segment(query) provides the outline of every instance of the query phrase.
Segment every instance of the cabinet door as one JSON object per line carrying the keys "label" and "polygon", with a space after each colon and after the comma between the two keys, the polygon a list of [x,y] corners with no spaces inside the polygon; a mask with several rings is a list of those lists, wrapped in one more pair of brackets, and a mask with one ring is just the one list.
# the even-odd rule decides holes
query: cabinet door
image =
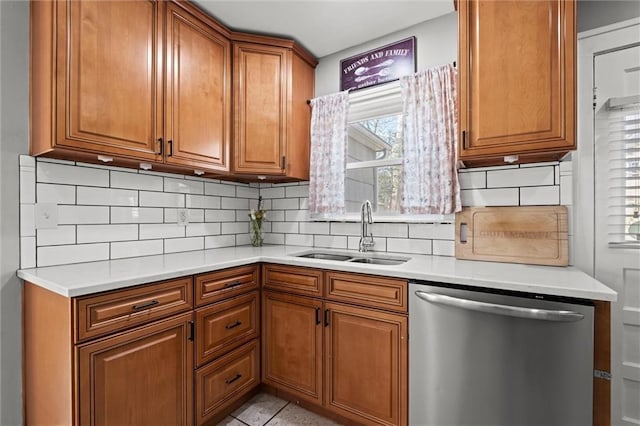
{"label": "cabinet door", "polygon": [[167,47],[166,134],[167,144],[165,154],[166,162],[199,168],[228,171],[231,121],[231,42],[213,28],[190,14],[176,4],[167,3]]}
{"label": "cabinet door", "polygon": [[234,98],[235,124],[234,147],[234,171],[238,173],[280,175],[284,173],[287,136],[288,95],[289,91],[291,53],[288,49],[248,43],[235,43],[234,48]]}
{"label": "cabinet door", "polygon": [[160,17],[162,2],[146,1],[61,1],[57,3],[57,104],[56,109],[57,125],[56,144],[88,151],[146,159],[160,159],[158,140],[161,136],[162,86],[162,48],[163,30]]}
{"label": "cabinet door", "polygon": [[326,303],[325,307],[328,312],[328,324],[325,335],[325,407],[341,415],[359,422],[389,425],[406,425],[408,421],[408,405],[407,401],[408,367],[407,316],[333,303]]}
{"label": "cabinet door", "polygon": [[460,156],[462,160],[475,158],[558,151],[566,153],[575,147],[575,0],[549,0],[505,1],[461,0],[459,15],[460,71]]}
{"label": "cabinet door", "polygon": [[77,348],[79,396],[79,424],[86,425],[191,425],[193,421],[192,391],[193,387],[193,343],[189,341],[191,312],[168,320],[155,322],[150,325],[82,346]]}
{"label": "cabinet door", "polygon": [[263,294],[263,326],[262,373],[263,382],[282,389],[301,398],[322,405],[322,338],[323,328],[321,319],[322,301],[314,299],[278,293],[265,290]]}

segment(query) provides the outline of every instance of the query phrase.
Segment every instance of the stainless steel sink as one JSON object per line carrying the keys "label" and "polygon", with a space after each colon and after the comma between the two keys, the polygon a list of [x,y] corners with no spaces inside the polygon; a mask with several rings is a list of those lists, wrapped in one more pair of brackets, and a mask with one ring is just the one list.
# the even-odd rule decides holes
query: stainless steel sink
{"label": "stainless steel sink", "polygon": [[373,264],[380,265],[398,265],[406,262],[408,259],[383,258],[376,257],[365,257],[361,258],[353,258],[347,261],[357,263]]}
{"label": "stainless steel sink", "polygon": [[326,260],[341,261],[346,261],[352,258],[350,256],[331,253],[315,252],[310,253],[295,255],[296,257],[300,257],[318,259]]}
{"label": "stainless steel sink", "polygon": [[386,256],[378,254],[374,256],[369,256],[346,253],[340,253],[324,251],[312,251],[295,254],[291,256],[313,259],[335,261],[342,261],[356,263],[360,263],[376,265],[397,265],[402,264],[409,260],[409,258],[390,256]]}

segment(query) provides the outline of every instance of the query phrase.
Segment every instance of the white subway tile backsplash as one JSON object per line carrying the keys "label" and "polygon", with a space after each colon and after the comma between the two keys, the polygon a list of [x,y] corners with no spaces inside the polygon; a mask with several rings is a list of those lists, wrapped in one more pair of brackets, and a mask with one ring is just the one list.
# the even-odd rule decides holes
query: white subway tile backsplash
{"label": "white subway tile backsplash", "polygon": [[259,196],[259,188],[252,187],[246,186],[237,186],[236,189],[236,197],[240,198],[244,198],[257,199]]}
{"label": "white subway tile backsplash", "polygon": [[56,228],[48,229],[40,229],[36,231],[37,239],[37,246],[60,245],[76,244],[76,225],[65,225],[63,226],[57,226]]}
{"label": "white subway tile backsplash", "polygon": [[20,237],[20,268],[23,269],[36,267],[36,237]]}
{"label": "white subway tile backsplash", "polygon": [[460,189],[467,189],[486,188],[486,172],[460,172],[459,177]]}
{"label": "white subway tile backsplash", "polygon": [[520,164],[519,167],[522,168],[538,167],[549,166],[555,166],[559,164],[559,162],[557,161],[551,161],[549,162],[530,163]]}
{"label": "white subway tile backsplash", "polygon": [[114,242],[110,244],[111,259],[116,259],[134,257],[154,255],[163,254],[164,247],[163,240],[160,239],[156,240],[133,241],[121,242]]}
{"label": "white subway tile backsplash", "polygon": [[263,187],[260,191],[260,195],[262,195],[262,197],[266,199],[283,198],[285,197],[285,188],[281,186],[278,187],[264,188]]}
{"label": "white subway tile backsplash", "polygon": [[298,198],[289,198],[285,199],[273,199],[272,202],[273,209],[284,210],[299,210],[299,205]]}
{"label": "white subway tile backsplash", "polygon": [[249,245],[250,243],[250,238],[248,233],[246,234],[236,234],[235,237],[235,241],[236,241],[235,245],[239,246],[244,245]]}
{"label": "white subway tile backsplash", "polygon": [[299,227],[299,222],[272,222],[272,232],[281,233],[292,234],[296,234],[300,232]]}
{"label": "white subway tile backsplash", "polygon": [[559,195],[559,186],[541,186],[539,187],[526,187],[520,188],[520,205],[558,205],[560,201]]}
{"label": "white subway tile backsplash", "polygon": [[274,222],[278,221],[279,222],[284,222],[285,220],[285,215],[283,210],[271,210],[267,212],[267,220]]}
{"label": "white subway tile backsplash", "polygon": [[463,206],[474,206],[478,207],[491,206],[515,206],[519,205],[519,195],[518,188],[498,188],[496,189],[461,190],[461,199]]}
{"label": "white subway tile backsplash", "polygon": [[111,177],[110,186],[113,188],[132,189],[152,191],[163,191],[163,177],[129,172],[111,171]]}
{"label": "white subway tile backsplash", "polygon": [[32,236],[36,236],[35,221],[35,204],[21,204],[20,207],[20,235],[23,237]]}
{"label": "white subway tile backsplash", "polygon": [[572,175],[568,175],[560,175],[560,205],[573,205]]}
{"label": "white subway tile backsplash", "polygon": [[546,167],[535,167],[506,170],[496,170],[487,172],[487,188],[510,187],[517,187],[543,185],[554,185],[554,167],[548,166]]}
{"label": "white subway tile backsplash", "polygon": [[36,186],[37,192],[36,190],[37,202],[41,203],[70,204],[76,204],[76,186],[66,185],[50,184],[38,183]]}
{"label": "white subway tile backsplash", "polygon": [[77,243],[89,243],[137,240],[138,238],[138,225],[134,224],[124,224],[122,225],[78,225],[77,230]]}
{"label": "white subway tile backsplash", "polygon": [[[188,209],[188,219],[189,223],[195,223],[204,222],[204,210],[200,209]],[[164,208],[164,223],[177,223],[177,215],[178,209],[168,208]]]}
{"label": "white subway tile backsplash", "polygon": [[122,206],[138,206],[138,191],[132,190],[101,188],[78,186],[77,189],[77,204],[82,205],[99,205]]}
{"label": "white subway tile backsplash", "polygon": [[309,186],[307,183],[306,185],[292,186],[286,187],[285,190],[285,196],[288,198],[293,198],[298,197],[300,198],[309,196]]}
{"label": "white subway tile backsplash", "polygon": [[305,234],[321,234],[328,235],[330,232],[330,222],[301,222],[299,225],[299,232]]}
{"label": "white subway tile backsplash", "polygon": [[313,235],[301,234],[284,234],[284,244],[311,247],[314,245],[314,239]]}
{"label": "white subway tile backsplash", "polygon": [[308,218],[308,211],[306,210],[286,210],[285,213],[285,220],[288,221],[301,221],[299,222],[306,221]]}
{"label": "white subway tile backsplash", "polygon": [[235,210],[235,221],[238,222],[249,222],[250,218],[249,212],[248,212],[244,210]]}
{"label": "white subway tile backsplash", "polygon": [[220,234],[221,228],[220,223],[189,223],[186,228],[186,237],[197,236],[201,236],[216,235]]}
{"label": "white subway tile backsplash", "polygon": [[189,208],[214,209],[220,209],[220,197],[214,196],[190,195],[186,195],[186,207]]}
{"label": "white subway tile backsplash", "polygon": [[185,226],[180,226],[174,223],[175,224],[143,224],[139,225],[139,240],[183,237],[186,235]]}
{"label": "white subway tile backsplash", "polygon": [[36,170],[36,174],[37,182],[77,185],[81,185],[103,187],[109,187],[109,171],[89,167],[85,167],[37,161]]}
{"label": "white subway tile backsplash", "polygon": [[395,238],[387,238],[387,247],[388,251],[405,253],[422,254],[431,254],[432,250],[432,240],[422,239]]}
{"label": "white subway tile backsplash", "polygon": [[371,230],[374,236],[383,237],[408,238],[408,225],[404,223],[375,223],[368,228]]}
{"label": "white subway tile backsplash", "polygon": [[58,205],[58,221],[59,225],[74,224],[104,224],[109,223],[109,207],[105,206],[86,206],[64,205]]}
{"label": "white subway tile backsplash", "polygon": [[452,240],[455,238],[455,224],[450,224],[443,223],[439,224],[409,224],[409,238],[435,239]]}
{"label": "white subway tile backsplash", "polygon": [[104,260],[109,260],[109,243],[100,243],[98,244],[64,245],[58,246],[46,246],[37,248],[37,266],[40,267],[64,264],[68,264]]}
{"label": "white subway tile backsplash", "polygon": [[248,199],[221,197],[221,209],[230,209],[235,210],[240,209],[249,211],[249,203]]}
{"label": "white subway tile backsplash", "polygon": [[170,178],[164,177],[164,192],[172,192],[190,194],[204,194],[204,182],[200,181],[187,180],[183,179]]}
{"label": "white subway tile backsplash", "polygon": [[360,235],[360,223],[338,222],[332,222],[330,225],[330,233],[333,235]]}
{"label": "white subway tile backsplash", "polygon": [[432,255],[447,256],[451,257],[455,256],[455,241],[441,240],[433,240],[433,246]]}
{"label": "white subway tile backsplash", "polygon": [[232,222],[236,220],[236,211],[232,210],[205,210],[205,222]]}
{"label": "white subway tile backsplash", "polygon": [[110,207],[111,219],[111,223],[163,223],[163,208],[132,207]]}
{"label": "white subway tile backsplash", "polygon": [[28,155],[19,155],[19,166],[22,167],[36,167],[36,158]]}
{"label": "white subway tile backsplash", "polygon": [[249,224],[247,223],[225,222],[221,223],[221,234],[232,234],[249,233]]}
{"label": "white subway tile backsplash", "polygon": [[[374,235],[374,246],[369,248],[370,251],[375,252],[383,252],[387,251],[387,238],[376,238]],[[347,248],[350,250],[359,250],[360,236],[347,236]]]}
{"label": "white subway tile backsplash", "polygon": [[308,210],[309,208],[309,201],[308,197],[304,197],[306,198],[300,198],[299,201],[299,208],[302,210]]}
{"label": "white subway tile backsplash", "polygon": [[329,248],[342,249],[347,249],[347,236],[322,235],[314,235],[314,246],[317,247]]}
{"label": "white subway tile backsplash", "polygon": [[236,188],[234,185],[219,183],[213,183],[205,182],[204,191],[205,195],[209,195],[229,197],[235,197],[236,193]]}
{"label": "white subway tile backsplash", "polygon": [[560,175],[563,175],[572,174],[572,169],[573,171],[572,165],[572,161],[563,161],[559,163],[559,169]]}
{"label": "white subway tile backsplash", "polygon": [[281,245],[285,244],[285,234],[277,233],[269,233],[265,235],[264,239],[264,243],[267,244],[274,244]]}
{"label": "white subway tile backsplash", "polygon": [[185,208],[185,194],[155,192],[139,191],[139,205],[142,207],[168,207]]}
{"label": "white subway tile backsplash", "polygon": [[189,237],[191,238],[186,238],[166,239],[164,243],[164,249],[165,253],[184,252],[184,251],[203,250],[204,248],[204,237]]}
{"label": "white subway tile backsplash", "polygon": [[208,236],[204,237],[205,249],[210,249],[224,247],[228,247],[235,246],[236,242],[235,235],[219,235],[215,236]]}
{"label": "white subway tile backsplash", "polygon": [[20,180],[19,185],[19,193],[20,203],[25,204],[32,204],[36,202],[35,184],[36,180],[35,173],[35,166],[30,166],[20,165],[19,172],[20,176],[19,177]]}
{"label": "white subway tile backsplash", "polygon": [[[76,165],[76,162],[69,160],[65,160],[52,158],[44,157],[39,157],[36,162],[51,163],[57,164],[72,165]],[[78,163],[79,166],[83,163]]]}

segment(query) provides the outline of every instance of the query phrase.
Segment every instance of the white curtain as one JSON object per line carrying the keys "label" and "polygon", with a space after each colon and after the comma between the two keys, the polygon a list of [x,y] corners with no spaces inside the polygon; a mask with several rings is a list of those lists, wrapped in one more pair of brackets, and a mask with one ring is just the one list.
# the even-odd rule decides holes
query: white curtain
{"label": "white curtain", "polygon": [[400,83],[403,102],[404,126],[403,159],[403,193],[401,201],[401,213],[410,214],[450,214],[461,210],[460,192],[456,166],[457,156],[457,109],[456,86],[457,70],[451,65],[443,65],[401,78]]}
{"label": "white curtain", "polygon": [[339,93],[320,97],[311,100],[312,114],[311,127],[310,181],[309,208],[310,214],[316,217],[329,216],[336,214],[343,214],[345,210],[345,172],[347,152],[347,138],[348,90]]}

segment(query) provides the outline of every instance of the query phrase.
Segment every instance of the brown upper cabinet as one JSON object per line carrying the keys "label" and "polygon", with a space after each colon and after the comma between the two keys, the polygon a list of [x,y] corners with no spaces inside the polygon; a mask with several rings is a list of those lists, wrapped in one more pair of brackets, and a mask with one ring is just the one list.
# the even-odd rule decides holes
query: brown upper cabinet
{"label": "brown upper cabinet", "polygon": [[314,89],[314,70],[317,63],[315,59],[299,49],[294,44],[277,46],[274,41],[259,36],[234,43],[234,120],[235,125],[234,142],[234,173],[261,176],[263,180],[288,180],[309,180],[310,128],[311,110],[306,101],[313,97]]}
{"label": "brown upper cabinet", "polygon": [[459,158],[468,167],[558,160],[576,147],[575,138],[575,84],[576,7],[575,0],[516,1],[459,0]]}
{"label": "brown upper cabinet", "polygon": [[[313,77],[316,60],[291,41],[232,32],[187,1],[120,1],[114,2],[57,0],[31,2],[31,154],[89,162],[112,161],[114,165],[137,167],[143,162],[153,163],[153,169],[188,174],[205,174],[211,176],[228,176],[231,170],[232,146],[232,101],[232,41],[257,40],[265,51],[282,51],[282,63],[263,62],[279,67],[281,73],[273,76],[272,69],[251,69],[249,73],[255,80],[241,86],[250,97],[249,116],[243,115],[235,119],[255,120],[257,103],[278,99],[279,105],[260,105],[267,115],[262,121],[248,124],[236,123],[237,128],[249,129],[249,146],[244,145],[243,157],[250,161],[267,155],[264,144],[277,140],[276,152],[267,154],[278,158],[276,170],[261,168],[236,168],[245,181],[258,173],[301,179],[308,178],[310,109],[305,101],[313,96]],[[264,132],[277,130],[278,135],[266,134],[256,137],[257,125],[264,125]],[[270,84],[277,93],[269,95],[264,84]],[[282,167],[282,157],[289,163]]]}

